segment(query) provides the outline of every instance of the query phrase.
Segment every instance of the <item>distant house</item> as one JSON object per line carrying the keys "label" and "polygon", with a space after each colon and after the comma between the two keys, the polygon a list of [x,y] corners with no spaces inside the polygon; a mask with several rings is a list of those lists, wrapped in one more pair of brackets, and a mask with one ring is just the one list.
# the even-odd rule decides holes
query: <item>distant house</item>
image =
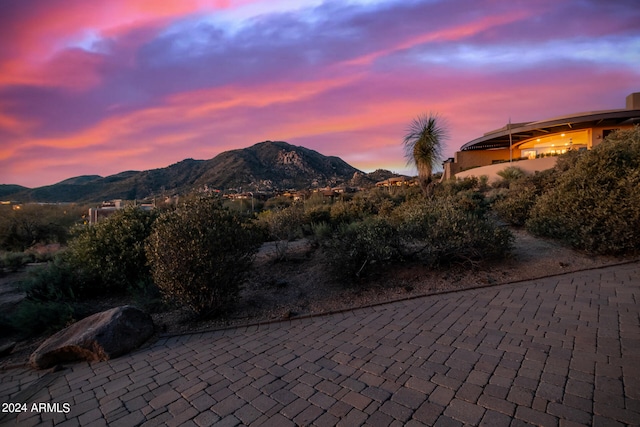
{"label": "distant house", "polygon": [[[89,208],[89,224],[91,225],[96,224],[101,221],[107,218],[119,210],[124,208],[125,206],[121,199],[118,199],[107,202],[103,202],[101,206],[96,208]],[[143,210],[151,210],[155,208],[155,205],[152,203],[140,203],[137,207]]]}
{"label": "distant house", "polygon": [[403,176],[399,177],[393,177],[376,183],[376,187],[394,187],[411,186],[415,186],[417,183],[417,181]]}
{"label": "distant house", "polygon": [[455,177],[478,176],[487,175],[490,179],[506,167],[505,162],[518,161],[514,165],[528,172],[552,168],[557,160],[554,156],[564,153],[568,150],[589,150],[598,145],[607,135],[615,130],[629,128],[640,123],[640,92],[631,94],[626,99],[626,108],[622,109],[580,113],[539,121],[520,123],[511,123],[464,144],[454,157],[447,160],[443,163],[444,170],[443,179]]}

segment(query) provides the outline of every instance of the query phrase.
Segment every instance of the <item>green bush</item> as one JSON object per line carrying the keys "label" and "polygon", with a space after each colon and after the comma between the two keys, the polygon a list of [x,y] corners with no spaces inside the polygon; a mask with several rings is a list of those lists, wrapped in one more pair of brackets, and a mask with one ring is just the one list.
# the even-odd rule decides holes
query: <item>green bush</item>
{"label": "green bush", "polygon": [[8,318],[11,329],[22,334],[24,338],[54,332],[67,326],[77,318],[75,294],[79,285],[75,271],[58,255],[54,260],[44,265],[29,269],[25,279],[20,282],[19,286],[26,294],[26,298],[18,304],[15,310]]}
{"label": "green bush", "polygon": [[506,195],[498,199],[493,203],[492,208],[502,220],[512,225],[520,227],[524,225],[535,202],[538,195],[535,186],[530,183],[520,185],[516,185],[508,191]]}
{"label": "green bush", "polygon": [[165,298],[179,302],[200,316],[208,316],[221,311],[236,299],[245,275],[251,267],[253,257],[262,241],[262,236],[257,229],[223,207],[218,197],[198,197],[159,217],[148,240],[146,251],[153,277]]}
{"label": "green bush", "polygon": [[12,272],[16,272],[17,271],[28,263],[33,261],[35,259],[28,254],[21,252],[6,252],[0,256],[0,270],[5,269]]}
{"label": "green bush", "polygon": [[411,258],[420,260],[430,266],[435,267],[458,263],[474,264],[481,261],[503,257],[510,251],[514,238],[508,229],[499,226],[487,216],[482,195],[472,191],[460,189],[455,195],[426,198],[413,198],[402,204],[387,218],[383,216],[373,216],[361,221],[340,227],[333,237],[324,243],[328,258],[334,272],[342,278],[352,278],[361,277],[374,266],[379,265],[387,261],[401,262]]}
{"label": "green bush", "polygon": [[18,306],[10,318],[10,323],[13,329],[17,331],[26,338],[40,335],[44,333],[51,333],[62,329],[75,321],[75,315],[74,310],[71,304],[65,302],[53,301],[44,301],[25,299]]}
{"label": "green bush", "polygon": [[320,223],[324,223],[331,224],[331,215],[329,206],[313,206],[308,209],[305,203],[305,214],[306,220],[310,224]]}
{"label": "green bush", "polygon": [[324,246],[330,266],[337,277],[347,280],[351,280],[362,277],[376,265],[388,261],[400,258],[400,237],[397,229],[388,221],[379,217],[371,217],[364,221],[341,225],[332,238],[325,241]]}
{"label": "green bush", "polygon": [[66,254],[66,259],[75,269],[79,277],[87,283],[84,290],[91,294],[97,294],[109,292],[125,292],[129,286],[136,286],[140,283],[152,283],[144,248],[145,240],[150,234],[152,225],[157,215],[155,212],[147,212],[135,207],[128,207],[118,211],[106,219],[94,225],[86,225],[77,230],[76,236],[70,241]]}
{"label": "green bush", "polygon": [[406,205],[400,212],[401,233],[407,242],[411,242],[409,246],[414,248],[414,253],[427,264],[433,266],[438,266],[456,263],[475,263],[480,261],[504,257],[510,250],[513,243],[513,236],[509,230],[499,226],[486,215],[484,210],[469,209],[454,196],[414,202]]}
{"label": "green bush", "polygon": [[538,199],[526,224],[527,228],[535,234],[559,239],[578,249],[586,250],[594,253],[620,255],[637,253],[640,249],[640,166],[640,126],[632,129],[615,132],[592,150],[572,159],[573,163],[557,179],[554,186]]}
{"label": "green bush", "polygon": [[303,237],[306,220],[302,204],[295,204],[285,208],[271,211],[265,211],[259,214],[258,219],[258,224],[266,233],[268,239],[275,242],[276,255],[278,261],[282,261],[286,259],[288,255],[290,241]]}
{"label": "green bush", "polygon": [[65,259],[63,255],[59,255],[52,261],[40,266],[37,266],[29,270],[25,279],[23,279],[19,286],[26,292],[28,299],[36,301],[47,302],[52,301],[61,302],[74,300],[77,295],[82,295],[84,283],[79,277],[74,268]]}
{"label": "green bush", "polygon": [[303,237],[303,228],[307,221],[302,204],[295,204],[285,208],[265,211],[259,214],[258,219],[261,226],[266,229],[271,240],[288,241]]}
{"label": "green bush", "polygon": [[524,171],[518,167],[514,166],[510,166],[496,173],[497,175],[504,179],[508,181],[514,181],[523,178],[525,175]]}
{"label": "green bush", "polygon": [[[470,177],[451,179],[445,181],[437,184],[434,188],[434,195],[437,197],[442,197],[451,196],[456,194],[460,192],[477,189],[480,185],[479,179],[474,176],[470,176]],[[486,176],[482,178],[483,184],[486,179]]]}
{"label": "green bush", "polygon": [[332,235],[333,229],[329,223],[323,221],[321,222],[317,222],[311,223],[312,237],[314,241],[320,243],[329,239]]}
{"label": "green bush", "polygon": [[494,182],[493,185],[494,188],[508,188],[514,183],[525,178],[526,175],[522,169],[516,166],[509,166],[504,169],[496,173],[501,179]]}

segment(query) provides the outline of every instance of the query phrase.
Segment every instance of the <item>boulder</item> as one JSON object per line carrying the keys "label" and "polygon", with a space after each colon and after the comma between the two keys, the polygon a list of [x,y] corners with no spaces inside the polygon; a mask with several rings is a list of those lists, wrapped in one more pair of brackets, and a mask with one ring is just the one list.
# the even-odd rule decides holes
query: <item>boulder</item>
{"label": "boulder", "polygon": [[37,369],[45,369],[62,363],[81,360],[92,361],[105,361],[127,353],[143,344],[154,332],[154,325],[150,316],[142,311],[132,306],[123,306],[92,315],[75,323],[53,335],[40,345],[30,356],[30,365]]}

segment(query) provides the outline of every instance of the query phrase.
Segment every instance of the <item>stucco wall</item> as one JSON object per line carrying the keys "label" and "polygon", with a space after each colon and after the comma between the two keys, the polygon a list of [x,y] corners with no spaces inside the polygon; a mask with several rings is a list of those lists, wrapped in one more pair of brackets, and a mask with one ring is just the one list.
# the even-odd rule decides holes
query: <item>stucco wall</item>
{"label": "stucco wall", "polygon": [[550,169],[554,167],[558,157],[546,157],[531,160],[522,160],[517,162],[496,164],[480,167],[465,171],[455,174],[456,178],[463,178],[471,176],[479,177],[485,175],[488,177],[490,183],[494,182],[501,179],[497,174],[499,172],[510,166],[521,168],[526,174],[533,174],[537,171],[540,171]]}
{"label": "stucco wall", "polygon": [[[493,150],[484,150],[460,151],[455,153],[455,162],[457,171],[463,171],[471,167],[491,165],[494,160],[502,160],[509,159],[510,157],[509,149],[497,149]],[[514,149],[512,154],[514,159],[520,157],[520,149]]]}

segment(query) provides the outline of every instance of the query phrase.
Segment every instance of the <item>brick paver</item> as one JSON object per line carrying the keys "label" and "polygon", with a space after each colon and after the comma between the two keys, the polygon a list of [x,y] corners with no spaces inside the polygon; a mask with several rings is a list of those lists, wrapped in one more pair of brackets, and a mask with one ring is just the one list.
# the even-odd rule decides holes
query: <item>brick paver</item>
{"label": "brick paver", "polygon": [[[0,370],[0,403],[25,403],[28,411],[17,414],[0,413],[0,425],[350,425],[551,425],[640,425],[640,262],[506,285],[419,298],[330,315],[197,334],[162,338],[151,347],[108,362],[74,364],[59,372],[37,372],[24,369]],[[32,411],[32,404],[50,404],[46,410]]]}

